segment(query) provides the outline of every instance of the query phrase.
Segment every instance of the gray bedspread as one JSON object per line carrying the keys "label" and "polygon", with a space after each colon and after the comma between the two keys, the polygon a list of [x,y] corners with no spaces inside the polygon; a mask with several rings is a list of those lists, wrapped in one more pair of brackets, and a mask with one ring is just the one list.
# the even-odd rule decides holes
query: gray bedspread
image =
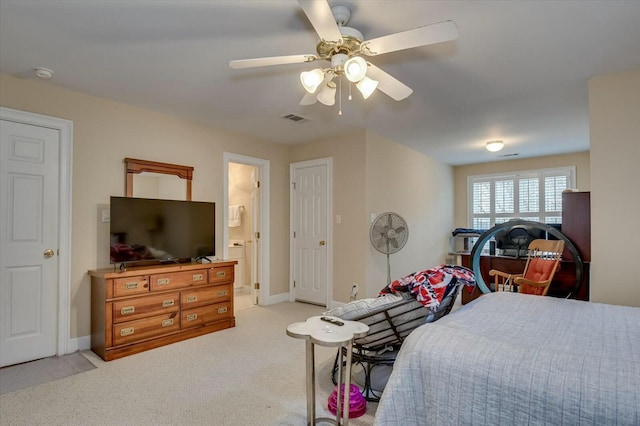
{"label": "gray bedspread", "polygon": [[422,325],[408,337],[400,352],[376,413],[375,425],[631,425],[640,426],[640,308],[636,308],[501,292],[486,295],[462,307],[436,322]]}

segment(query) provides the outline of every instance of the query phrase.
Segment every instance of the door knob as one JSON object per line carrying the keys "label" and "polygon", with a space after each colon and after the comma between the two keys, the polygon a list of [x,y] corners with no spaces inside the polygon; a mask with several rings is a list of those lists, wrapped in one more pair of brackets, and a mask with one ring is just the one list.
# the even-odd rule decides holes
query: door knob
{"label": "door knob", "polygon": [[318,243],[322,246],[323,246],[327,243],[323,240]]}
{"label": "door knob", "polygon": [[50,249],[48,249],[44,251],[44,257],[46,258],[50,258],[54,256],[54,250]]}

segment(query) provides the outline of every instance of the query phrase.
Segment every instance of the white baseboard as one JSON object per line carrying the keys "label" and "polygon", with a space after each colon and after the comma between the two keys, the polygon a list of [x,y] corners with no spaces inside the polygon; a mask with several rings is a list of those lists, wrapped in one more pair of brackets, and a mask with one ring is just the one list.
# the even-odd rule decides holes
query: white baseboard
{"label": "white baseboard", "polygon": [[259,304],[263,305],[270,305],[288,301],[290,301],[290,296],[288,292],[284,293],[283,293],[276,295],[269,296],[265,302]]}
{"label": "white baseboard", "polygon": [[83,336],[76,338],[72,338],[68,341],[67,348],[67,353],[72,353],[78,351],[89,350],[91,347],[91,336]]}
{"label": "white baseboard", "polygon": [[346,304],[343,302],[335,301],[331,301],[330,304],[329,309],[333,309],[344,305]]}
{"label": "white baseboard", "polygon": [[[265,306],[284,302],[291,301],[289,292],[283,293],[276,295],[270,296],[266,302],[260,304]],[[343,302],[335,301],[331,301],[327,309],[331,309],[342,306],[346,303]]]}

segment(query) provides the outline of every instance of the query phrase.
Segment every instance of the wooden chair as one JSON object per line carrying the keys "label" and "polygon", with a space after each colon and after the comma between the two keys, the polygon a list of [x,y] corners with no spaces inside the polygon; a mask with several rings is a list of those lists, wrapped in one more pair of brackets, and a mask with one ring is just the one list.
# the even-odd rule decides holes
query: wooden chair
{"label": "wooden chair", "polygon": [[556,272],[559,268],[559,264],[564,247],[564,241],[560,240],[550,240],[536,239],[531,242],[528,247],[529,252],[526,264],[523,273],[519,274],[511,274],[493,269],[489,271],[489,275],[495,277],[494,286],[494,291],[517,291],[522,293],[546,296],[552,280]]}

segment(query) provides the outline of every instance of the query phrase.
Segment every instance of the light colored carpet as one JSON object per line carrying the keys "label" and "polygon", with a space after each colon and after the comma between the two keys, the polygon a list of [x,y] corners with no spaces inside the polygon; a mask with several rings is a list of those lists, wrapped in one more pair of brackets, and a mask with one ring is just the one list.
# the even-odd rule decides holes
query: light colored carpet
{"label": "light colored carpet", "polygon": [[90,361],[79,353],[73,353],[63,356],[46,358],[0,369],[0,394],[12,392],[56,380],[96,368]]}
{"label": "light colored carpet", "polygon": [[[303,340],[288,337],[285,330],[287,325],[320,313],[324,308],[305,304],[285,302],[267,307],[253,307],[236,311],[237,327],[105,363],[91,352],[82,353],[98,368],[78,374],[0,396],[0,425],[7,425],[302,425],[306,424],[305,345]],[[330,372],[337,349],[316,346],[317,417],[332,417],[326,407],[328,398],[334,387],[330,379]],[[367,413],[359,418],[351,419],[350,424],[360,426],[372,424],[377,404],[367,402]]]}
{"label": "light colored carpet", "polygon": [[246,285],[242,287],[234,290],[234,312],[255,306],[253,303],[250,287]]}

